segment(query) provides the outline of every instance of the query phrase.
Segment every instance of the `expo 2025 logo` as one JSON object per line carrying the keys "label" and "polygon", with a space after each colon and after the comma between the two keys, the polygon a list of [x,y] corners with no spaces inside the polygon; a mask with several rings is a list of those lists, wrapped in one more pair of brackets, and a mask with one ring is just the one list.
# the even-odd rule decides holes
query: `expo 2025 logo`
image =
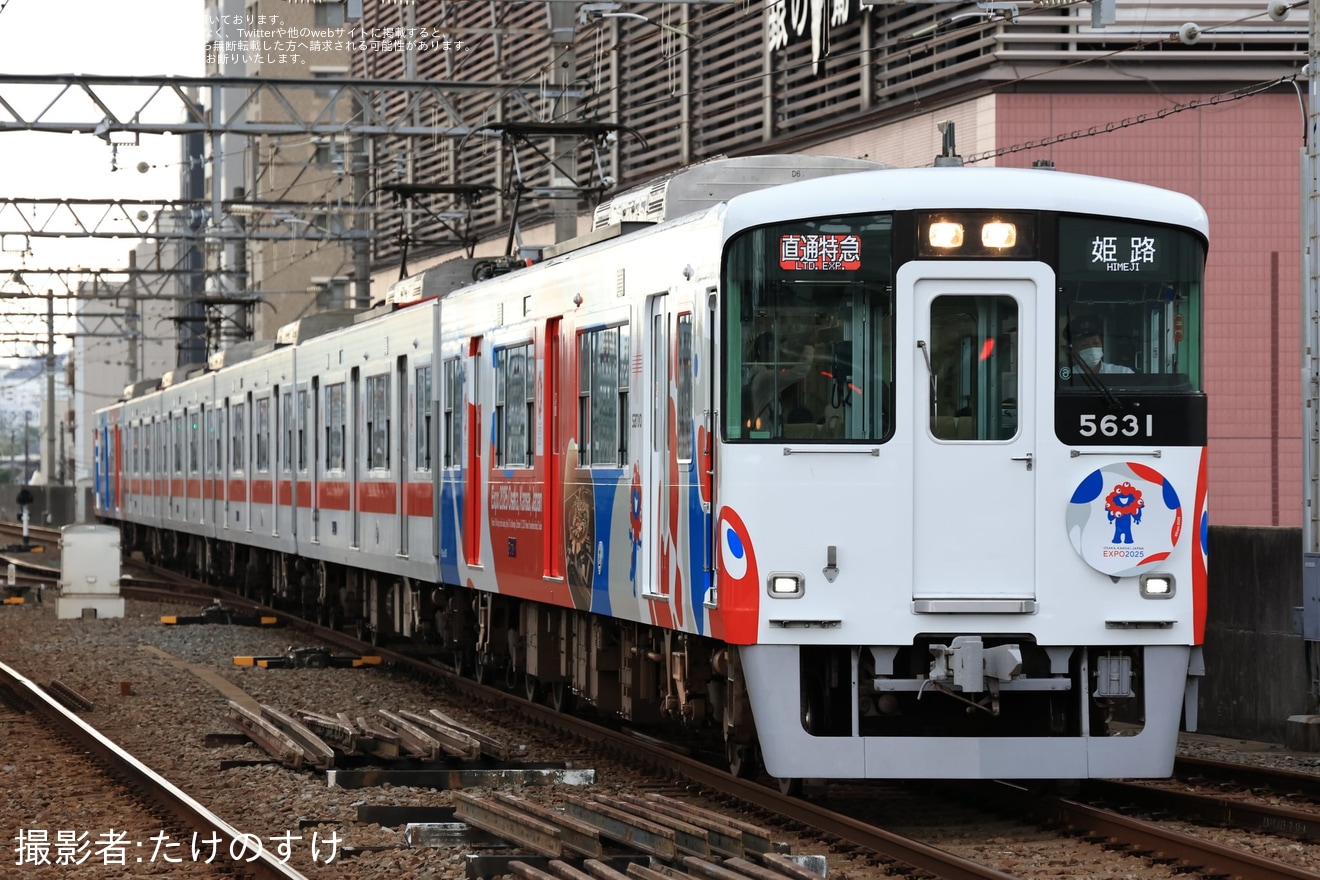
{"label": "expo 2025 logo", "polygon": [[1098,571],[1116,577],[1129,576],[1148,570],[1150,565],[1169,556],[1181,537],[1182,511],[1177,491],[1157,469],[1133,461],[1105,466],[1090,473],[1079,483],[1070,500],[1066,524],[1073,547],[1085,562]]}

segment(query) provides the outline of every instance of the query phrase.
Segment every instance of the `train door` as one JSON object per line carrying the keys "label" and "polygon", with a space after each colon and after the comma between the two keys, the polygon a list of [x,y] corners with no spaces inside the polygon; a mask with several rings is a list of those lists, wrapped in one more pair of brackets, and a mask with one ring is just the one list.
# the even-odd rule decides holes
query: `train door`
{"label": "train door", "polygon": [[364,447],[358,433],[363,422],[361,415],[362,408],[360,371],[356,367],[351,370],[350,391],[350,401],[347,413],[348,427],[346,433],[348,447],[344,451],[347,458],[347,465],[351,530],[351,539],[350,546],[355,549],[361,547],[360,532],[360,506],[358,500],[358,490],[361,478],[360,467],[361,451]]}
{"label": "train door", "polygon": [[298,504],[298,482],[296,442],[298,436],[294,386],[285,386],[280,399],[279,423],[279,478],[276,484],[276,510],[285,534],[296,537],[298,532],[297,526]]}
{"label": "train door", "polygon": [[189,522],[205,523],[204,500],[202,486],[204,471],[202,460],[203,433],[201,429],[203,416],[202,407],[187,409],[185,417],[185,427],[187,435],[187,486],[186,517]]}
{"label": "train door", "polygon": [[482,447],[481,362],[482,337],[474,337],[469,340],[468,357],[469,394],[465,405],[463,423],[467,429],[465,471],[463,536],[465,562],[474,567],[481,565],[480,542],[482,506],[482,489],[484,482]]}
{"label": "train door", "polygon": [[107,472],[109,476],[108,492],[110,509],[117,513],[120,511],[120,488],[122,476],[123,448],[123,442],[120,424],[115,424],[107,429],[107,439],[109,446],[107,453]]}
{"label": "train door", "polygon": [[644,510],[644,536],[642,546],[645,563],[638,574],[638,588],[643,595],[662,598],[668,594],[667,578],[661,573],[671,571],[670,548],[666,539],[668,531],[666,526],[670,513],[670,498],[668,487],[670,480],[669,458],[674,451],[670,439],[670,368],[671,333],[668,295],[662,293],[649,297],[647,333],[647,371],[648,389],[646,410],[648,426],[645,454],[641,455],[642,469],[641,479]]}
{"label": "train door", "polygon": [[[423,419],[417,419],[410,432],[407,428],[409,424],[408,359],[405,355],[397,357],[395,386],[396,384],[394,423],[393,439],[396,444],[395,466],[396,470],[396,510],[398,534],[398,556],[407,557],[409,553],[409,507],[406,493],[410,471],[409,442],[426,430]],[[420,386],[413,390],[419,399],[424,390]]]}
{"label": "train door", "polygon": [[309,402],[312,411],[305,416],[308,435],[311,441],[310,460],[307,471],[310,479],[309,507],[310,515],[310,540],[314,543],[320,543],[320,501],[319,486],[322,463],[321,439],[322,425],[322,407],[319,376],[311,379],[311,390]]}
{"label": "train door", "polygon": [[260,405],[262,409],[262,421],[256,441],[269,483],[268,514],[271,534],[274,538],[280,535],[279,514],[281,468],[281,440],[283,425],[281,418],[280,401],[281,390],[279,385],[273,385],[267,398],[263,398]]}
{"label": "train door", "polygon": [[252,495],[256,457],[256,448],[254,439],[257,435],[255,429],[256,415],[253,393],[247,392],[245,399],[245,407],[239,408],[243,415],[241,428],[242,436],[242,453],[239,457],[244,487],[244,500],[242,518],[247,532],[251,532],[253,527],[253,500]]}
{"label": "train door", "polygon": [[1034,468],[1036,399],[1032,382],[1036,347],[1035,313],[1038,291],[1051,289],[1030,278],[986,279],[983,265],[968,264],[965,274],[942,264],[936,278],[915,277],[927,267],[909,263],[898,275],[898,301],[914,303],[916,332],[913,535],[936,537],[914,543],[913,598],[917,612],[1032,611],[1035,595],[1036,472]]}
{"label": "train door", "polygon": [[542,375],[543,385],[538,395],[543,404],[542,421],[537,431],[538,439],[535,455],[545,473],[546,495],[542,509],[544,577],[561,579],[564,573],[563,498],[563,456],[561,443],[560,406],[563,342],[561,338],[561,318],[555,317],[546,322]]}

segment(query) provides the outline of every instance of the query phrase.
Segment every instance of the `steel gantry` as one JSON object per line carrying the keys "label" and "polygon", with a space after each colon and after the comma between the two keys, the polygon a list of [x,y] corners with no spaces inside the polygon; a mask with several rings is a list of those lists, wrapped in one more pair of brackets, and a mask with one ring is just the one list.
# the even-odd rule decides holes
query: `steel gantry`
{"label": "steel gantry", "polygon": [[[381,80],[346,78],[206,77],[0,74],[0,132],[26,131],[94,134],[109,140],[114,134],[155,134],[324,135],[337,134],[464,137],[482,128],[466,122],[450,99],[455,94],[541,94],[544,85],[517,81]],[[313,91],[322,97],[311,115],[298,110],[291,93]],[[555,86],[555,94],[583,95],[583,90]],[[32,98],[46,101],[33,111],[19,110]],[[248,118],[258,106],[263,110],[261,118]],[[201,102],[202,93],[210,94],[209,102]]]}

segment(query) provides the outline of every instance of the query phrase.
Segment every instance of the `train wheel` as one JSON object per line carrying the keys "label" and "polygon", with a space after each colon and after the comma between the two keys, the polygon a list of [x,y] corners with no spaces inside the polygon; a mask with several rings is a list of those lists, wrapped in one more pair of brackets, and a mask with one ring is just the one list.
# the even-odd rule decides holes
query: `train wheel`
{"label": "train wheel", "polygon": [[491,669],[482,652],[477,652],[474,661],[474,677],[477,682],[484,685],[489,685],[491,682]]}
{"label": "train wheel", "polygon": [[778,781],[778,786],[781,793],[786,796],[793,797],[801,797],[803,790],[803,780],[800,778],[780,778]]}
{"label": "train wheel", "polygon": [[726,754],[730,771],[736,777],[746,779],[753,779],[758,775],[760,768],[755,745],[749,744],[741,744],[726,740]]}
{"label": "train wheel", "polygon": [[557,712],[568,712],[572,710],[573,700],[573,694],[567,682],[557,681],[549,685],[546,696],[547,704]]}
{"label": "train wheel", "polygon": [[528,675],[524,675],[523,680],[525,697],[529,702],[536,703],[541,701],[541,688],[538,679],[534,676]]}

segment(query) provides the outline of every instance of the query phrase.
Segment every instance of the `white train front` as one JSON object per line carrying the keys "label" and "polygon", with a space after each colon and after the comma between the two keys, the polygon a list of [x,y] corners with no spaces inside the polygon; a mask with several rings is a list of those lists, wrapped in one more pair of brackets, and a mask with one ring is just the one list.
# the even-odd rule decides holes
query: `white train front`
{"label": "white train front", "polygon": [[598,230],[535,265],[474,283],[452,264],[406,282],[419,303],[287,328],[279,343],[255,344],[192,375],[181,371],[97,415],[97,514],[124,525],[127,545],[379,638],[437,644],[477,671],[559,704],[573,697],[637,722],[667,719],[722,730],[732,769],[782,778],[1065,778],[1167,776],[1181,722],[1194,729],[1206,589],[1206,420],[1201,335],[1207,215],[1190,197],[1138,185],[1041,170],[944,168],[856,170],[866,164],[801,156],[712,161],[597,210]]}

